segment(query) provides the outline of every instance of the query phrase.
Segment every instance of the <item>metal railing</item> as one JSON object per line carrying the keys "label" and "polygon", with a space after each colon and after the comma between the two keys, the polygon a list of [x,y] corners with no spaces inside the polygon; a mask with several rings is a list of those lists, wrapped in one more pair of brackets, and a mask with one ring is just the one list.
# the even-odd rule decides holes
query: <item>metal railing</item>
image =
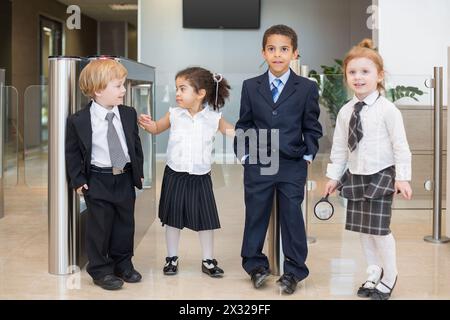
{"label": "metal railing", "polygon": [[437,243],[444,243],[450,241],[449,238],[441,235],[442,219],[442,165],[443,129],[443,67],[434,67],[434,77],[431,84],[434,94],[434,126],[433,143],[434,147],[433,156],[433,234],[430,236],[425,236],[424,240],[428,242]]}

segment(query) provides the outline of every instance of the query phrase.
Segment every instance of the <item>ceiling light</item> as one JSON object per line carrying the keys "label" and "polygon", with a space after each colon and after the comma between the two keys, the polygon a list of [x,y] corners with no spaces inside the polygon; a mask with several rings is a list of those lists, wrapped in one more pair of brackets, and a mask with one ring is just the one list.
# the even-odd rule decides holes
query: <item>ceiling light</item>
{"label": "ceiling light", "polygon": [[123,10],[121,11],[130,10],[138,10],[138,5],[136,4],[110,4],[109,7],[113,10]]}

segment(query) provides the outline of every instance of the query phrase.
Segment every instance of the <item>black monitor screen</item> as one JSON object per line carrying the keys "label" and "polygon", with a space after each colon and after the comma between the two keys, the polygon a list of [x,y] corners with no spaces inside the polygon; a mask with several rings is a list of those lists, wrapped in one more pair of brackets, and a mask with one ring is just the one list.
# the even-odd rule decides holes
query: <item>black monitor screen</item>
{"label": "black monitor screen", "polygon": [[260,0],[183,0],[183,28],[207,28],[240,29],[259,29],[260,25]]}

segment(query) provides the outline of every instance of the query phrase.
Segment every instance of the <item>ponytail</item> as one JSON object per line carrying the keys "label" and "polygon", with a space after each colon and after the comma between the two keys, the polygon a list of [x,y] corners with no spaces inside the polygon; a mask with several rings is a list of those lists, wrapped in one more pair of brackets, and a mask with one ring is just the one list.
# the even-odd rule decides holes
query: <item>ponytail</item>
{"label": "ponytail", "polygon": [[184,78],[190,83],[197,93],[202,89],[206,90],[206,94],[203,103],[207,103],[212,106],[214,110],[218,110],[224,106],[226,100],[229,96],[229,91],[231,88],[225,78],[221,74],[217,73],[213,74],[209,71],[203,68],[199,67],[191,67],[178,72],[175,78],[176,79],[180,77]]}

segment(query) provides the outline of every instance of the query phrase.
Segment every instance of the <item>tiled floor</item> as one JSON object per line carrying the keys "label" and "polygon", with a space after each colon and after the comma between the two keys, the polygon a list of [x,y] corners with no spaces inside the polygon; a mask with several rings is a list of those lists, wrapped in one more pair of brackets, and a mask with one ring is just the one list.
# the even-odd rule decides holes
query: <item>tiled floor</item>
{"label": "tiled floor", "polygon": [[[162,274],[165,252],[164,230],[156,220],[137,247],[134,260],[135,266],[143,275],[143,282],[136,284],[126,284],[122,290],[110,292],[93,285],[91,279],[84,270],[71,276],[56,276],[48,274],[48,237],[46,199],[46,190],[35,185],[28,187],[23,179],[19,179],[18,186],[5,188],[6,214],[0,221],[0,299],[212,299],[322,299],[358,299],[355,295],[356,290],[364,279],[366,267],[360,247],[358,234],[343,230],[344,214],[341,201],[335,198],[336,214],[331,221],[320,222],[308,214],[308,233],[318,241],[309,245],[308,265],[310,269],[310,275],[292,296],[281,295],[275,283],[277,277],[272,276],[265,287],[255,291],[240,264],[240,254],[244,217],[242,170],[238,165],[214,165],[213,178],[222,227],[216,234],[215,240],[216,256],[226,273],[224,279],[213,279],[201,273],[200,258],[200,247],[196,233],[188,230],[182,232],[180,247],[180,271],[178,275],[169,277]],[[423,236],[431,234],[431,212],[422,210],[394,211],[392,227],[394,236],[397,240],[399,279],[392,299],[450,299],[450,244],[439,245],[423,242]],[[317,181],[318,188],[310,202],[315,203],[324,181]],[[159,162],[157,173],[159,188],[163,165]]]}

